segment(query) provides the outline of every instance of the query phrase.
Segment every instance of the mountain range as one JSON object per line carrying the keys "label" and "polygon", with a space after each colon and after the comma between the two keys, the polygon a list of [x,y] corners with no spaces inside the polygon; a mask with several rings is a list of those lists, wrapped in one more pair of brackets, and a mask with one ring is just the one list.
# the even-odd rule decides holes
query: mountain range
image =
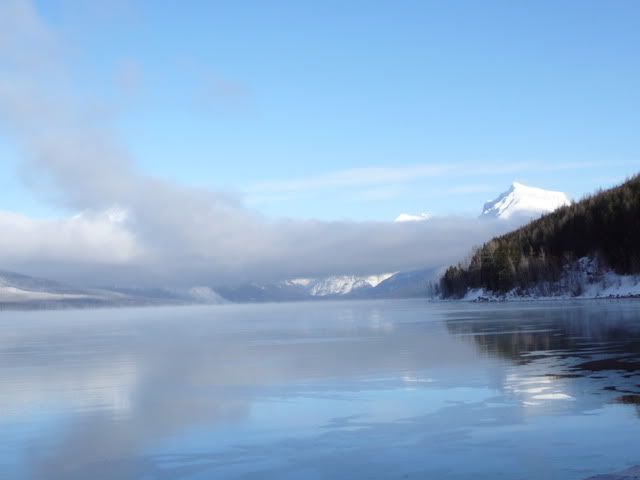
{"label": "mountain range", "polygon": [[219,294],[209,287],[172,288],[158,287],[154,288],[142,287],[130,287],[78,288],[55,281],[29,276],[7,271],[0,271],[0,308],[15,308],[26,307],[30,308],[120,306],[136,306],[178,304],[215,304],[227,302]]}
{"label": "mountain range", "polygon": [[413,298],[426,296],[429,283],[436,280],[440,268],[427,268],[412,271],[387,274],[364,276],[353,275],[333,276],[316,279],[296,279],[266,284],[248,284],[234,287],[222,286],[214,288],[225,298],[234,302],[249,302],[280,301],[342,299],[387,298]]}

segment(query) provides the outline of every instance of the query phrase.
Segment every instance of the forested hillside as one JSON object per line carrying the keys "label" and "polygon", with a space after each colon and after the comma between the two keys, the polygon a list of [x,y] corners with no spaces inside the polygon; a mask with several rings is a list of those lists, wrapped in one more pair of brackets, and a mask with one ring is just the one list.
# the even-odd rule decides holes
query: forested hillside
{"label": "forested hillside", "polygon": [[474,251],[466,262],[448,268],[440,282],[440,290],[444,297],[462,297],[470,288],[481,288],[499,294],[515,290],[522,291],[543,283],[550,284],[558,281],[580,257],[596,258],[598,265],[612,270],[619,274],[640,274],[640,176],[636,175],[617,187],[596,193],[577,203],[563,207],[505,235],[493,239]]}

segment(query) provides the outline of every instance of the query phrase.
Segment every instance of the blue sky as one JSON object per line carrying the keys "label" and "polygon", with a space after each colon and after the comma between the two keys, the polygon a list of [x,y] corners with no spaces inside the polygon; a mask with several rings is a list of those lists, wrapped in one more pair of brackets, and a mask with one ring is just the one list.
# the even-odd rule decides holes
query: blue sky
{"label": "blue sky", "polygon": [[[110,122],[138,170],[188,185],[235,191],[248,206],[272,217],[373,220],[393,219],[400,212],[477,215],[484,201],[496,196],[515,180],[544,188],[564,191],[574,198],[623,179],[640,168],[637,137],[640,120],[639,2],[632,1],[439,2],[417,1],[229,1],[150,2],[117,0],[112,2],[36,0],[39,15],[63,39],[70,80],[79,99]],[[11,135],[0,136],[0,188],[4,191],[2,209],[38,216],[65,214],[64,209],[25,184],[20,151]]]}

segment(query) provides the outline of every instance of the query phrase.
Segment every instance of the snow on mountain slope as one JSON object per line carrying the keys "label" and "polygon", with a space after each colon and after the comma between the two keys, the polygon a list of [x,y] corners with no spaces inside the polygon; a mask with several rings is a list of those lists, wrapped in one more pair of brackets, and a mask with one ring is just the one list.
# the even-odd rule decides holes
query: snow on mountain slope
{"label": "snow on mountain slope", "polygon": [[192,287],[186,290],[184,294],[185,300],[191,300],[197,303],[208,304],[216,304],[227,303],[216,291],[209,287],[205,286],[195,286],[197,287]]}
{"label": "snow on mountain slope", "polygon": [[0,303],[16,304],[25,305],[31,302],[41,303],[62,302],[88,302],[95,301],[97,297],[94,292],[70,287],[51,280],[37,278],[6,271],[0,271]]}
{"label": "snow on mountain slope", "polygon": [[309,290],[310,296],[345,295],[357,289],[374,287],[391,276],[391,273],[377,275],[365,276],[348,275],[328,277],[324,279],[320,279],[313,283]]}
{"label": "snow on mountain slope", "polygon": [[527,186],[515,181],[509,189],[494,200],[485,203],[480,218],[497,218],[505,220],[511,219],[516,217],[531,218],[547,213],[551,212],[562,206],[568,205],[572,202],[564,192],[551,191]]}
{"label": "snow on mountain slope", "polygon": [[394,219],[394,223],[413,222],[418,222],[428,220],[432,218],[431,214],[424,212],[418,214],[414,214],[402,213]]}
{"label": "snow on mountain slope", "polygon": [[10,287],[25,291],[49,292],[64,293],[73,293],[70,288],[57,282],[46,279],[42,279],[7,271],[0,271],[0,287],[6,288],[10,288]]}
{"label": "snow on mountain slope", "polygon": [[24,290],[19,288],[4,285],[0,287],[0,302],[18,302],[41,301],[48,301],[71,300],[83,299],[90,298],[86,295],[82,294],[76,294],[54,293],[49,292]]}
{"label": "snow on mountain slope", "polygon": [[441,268],[427,268],[415,270],[399,272],[394,274],[371,289],[355,291],[357,298],[408,298],[427,297],[432,293],[429,288],[431,282],[435,281],[438,277]]}
{"label": "snow on mountain slope", "polygon": [[372,288],[376,286],[393,275],[393,272],[384,274],[367,276],[349,275],[333,276],[315,279],[305,278],[294,279],[281,282],[281,287],[292,287],[300,289],[310,296],[319,297],[334,295],[345,295],[359,289]]}
{"label": "snow on mountain slope", "polygon": [[0,271],[0,304],[18,304],[22,307],[46,305],[48,307],[61,306],[104,306],[182,304],[218,304],[227,302],[215,290],[206,286],[196,286],[188,288],[152,287],[148,288],[142,287],[121,288],[117,287],[105,288],[77,288],[50,280],[23,275],[12,272]]}

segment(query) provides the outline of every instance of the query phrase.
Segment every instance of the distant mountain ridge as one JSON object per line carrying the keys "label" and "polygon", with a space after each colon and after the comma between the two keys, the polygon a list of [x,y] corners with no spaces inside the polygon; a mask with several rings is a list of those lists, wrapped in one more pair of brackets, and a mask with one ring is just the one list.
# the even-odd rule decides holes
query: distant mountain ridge
{"label": "distant mountain ridge", "polygon": [[265,284],[247,284],[233,287],[227,286],[219,286],[214,289],[225,298],[234,302],[259,302],[340,299],[393,298],[414,298],[427,296],[429,284],[437,278],[438,268],[430,268],[388,274],[361,276],[355,275],[333,276],[317,279],[297,279]]}
{"label": "distant mountain ridge", "polygon": [[85,301],[91,301],[92,296],[89,291],[74,289],[54,281],[32,277],[8,271],[0,271],[0,303],[6,303],[19,304],[27,302],[45,302],[68,301],[80,302]]}
{"label": "distant mountain ridge", "polygon": [[133,306],[200,303],[201,304],[225,303],[226,301],[219,294],[209,287],[169,288],[155,287],[157,288],[141,287],[77,288],[58,282],[8,271],[0,271],[0,308],[58,308],[108,306]]}
{"label": "distant mountain ridge", "polygon": [[317,279],[296,279],[284,282],[300,286],[306,289],[310,296],[320,296],[342,295],[349,294],[355,290],[372,288],[376,286],[393,275],[393,273],[386,273],[384,274],[366,276],[350,275],[333,276]]}

